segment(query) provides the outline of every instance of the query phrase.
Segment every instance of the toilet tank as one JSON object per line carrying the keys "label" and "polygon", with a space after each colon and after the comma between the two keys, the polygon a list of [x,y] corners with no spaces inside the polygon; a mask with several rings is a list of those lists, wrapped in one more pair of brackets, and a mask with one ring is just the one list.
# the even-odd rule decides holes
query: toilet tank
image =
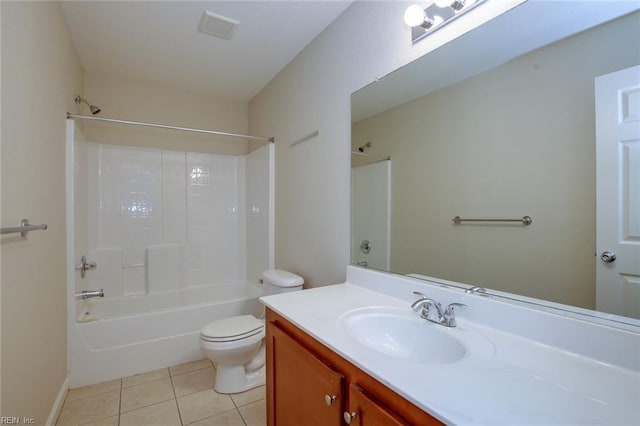
{"label": "toilet tank", "polygon": [[262,278],[264,286],[264,291],[265,295],[268,295],[282,293],[293,291],[301,290],[304,282],[303,278],[297,275],[287,271],[278,269],[271,270],[267,270],[262,273]]}

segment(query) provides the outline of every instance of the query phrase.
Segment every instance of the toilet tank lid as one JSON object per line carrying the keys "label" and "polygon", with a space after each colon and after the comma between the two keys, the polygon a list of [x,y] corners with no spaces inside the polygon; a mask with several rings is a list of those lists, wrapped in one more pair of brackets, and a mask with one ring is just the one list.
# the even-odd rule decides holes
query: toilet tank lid
{"label": "toilet tank lid", "polygon": [[288,271],[283,270],[279,269],[273,269],[271,270],[267,270],[263,272],[262,276],[265,281],[272,285],[282,287],[293,287],[302,285],[304,282],[303,278],[299,276]]}

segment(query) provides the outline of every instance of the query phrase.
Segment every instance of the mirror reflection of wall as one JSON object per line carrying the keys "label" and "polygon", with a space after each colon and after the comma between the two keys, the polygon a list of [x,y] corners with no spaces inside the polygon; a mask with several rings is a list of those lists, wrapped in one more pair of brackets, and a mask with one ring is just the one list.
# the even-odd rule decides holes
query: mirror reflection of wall
{"label": "mirror reflection of wall", "polygon": [[[374,142],[370,154],[390,155],[393,159],[391,221],[391,272],[417,273],[591,309],[595,308],[595,251],[596,201],[594,77],[640,64],[640,51],[637,38],[640,25],[640,11],[524,55],[486,72],[353,124],[351,145],[355,148],[367,141]],[[455,226],[451,218],[457,216],[515,218],[529,215],[534,219],[530,226],[504,224]]]}

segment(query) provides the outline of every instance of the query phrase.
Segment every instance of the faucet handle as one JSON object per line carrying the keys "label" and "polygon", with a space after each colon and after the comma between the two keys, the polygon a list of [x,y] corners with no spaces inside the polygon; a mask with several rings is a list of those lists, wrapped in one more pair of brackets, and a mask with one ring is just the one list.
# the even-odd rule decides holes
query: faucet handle
{"label": "faucet handle", "polygon": [[421,311],[421,317],[425,319],[429,318],[429,302],[432,302],[432,300],[422,293],[414,290],[413,294],[418,296],[419,298],[412,303],[411,306],[412,310],[416,312]]}
{"label": "faucet handle", "polygon": [[449,304],[445,310],[445,315],[450,315],[454,313],[454,310],[456,307],[465,308],[467,307],[467,305],[460,303],[455,302],[450,304]]}
{"label": "faucet handle", "polygon": [[[425,303],[430,299],[427,296],[420,292],[414,290],[413,294],[418,296],[419,298],[412,303],[411,306],[412,309],[417,312],[421,308],[425,309],[424,308]],[[428,306],[426,309],[427,309],[428,312]]]}
{"label": "faucet handle", "polygon": [[444,320],[446,323],[445,325],[449,327],[455,327],[456,325],[455,314],[455,309],[456,307],[465,308],[468,306],[466,305],[461,303],[453,302],[455,303],[450,303],[446,308],[444,312]]}

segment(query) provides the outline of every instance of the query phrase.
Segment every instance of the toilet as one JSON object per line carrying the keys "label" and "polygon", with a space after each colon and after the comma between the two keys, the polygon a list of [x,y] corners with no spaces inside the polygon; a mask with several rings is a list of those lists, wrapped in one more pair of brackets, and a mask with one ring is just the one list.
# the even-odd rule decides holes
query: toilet
{"label": "toilet", "polygon": [[[226,394],[240,393],[265,384],[265,346],[264,342],[265,332],[264,320],[256,318],[252,315],[242,315],[222,319],[211,322],[202,327],[200,334],[200,346],[203,352],[215,365],[217,369],[214,388],[216,392]],[[262,278],[264,295],[283,293],[302,289],[303,279],[299,276],[287,271],[275,269],[262,272]]]}

